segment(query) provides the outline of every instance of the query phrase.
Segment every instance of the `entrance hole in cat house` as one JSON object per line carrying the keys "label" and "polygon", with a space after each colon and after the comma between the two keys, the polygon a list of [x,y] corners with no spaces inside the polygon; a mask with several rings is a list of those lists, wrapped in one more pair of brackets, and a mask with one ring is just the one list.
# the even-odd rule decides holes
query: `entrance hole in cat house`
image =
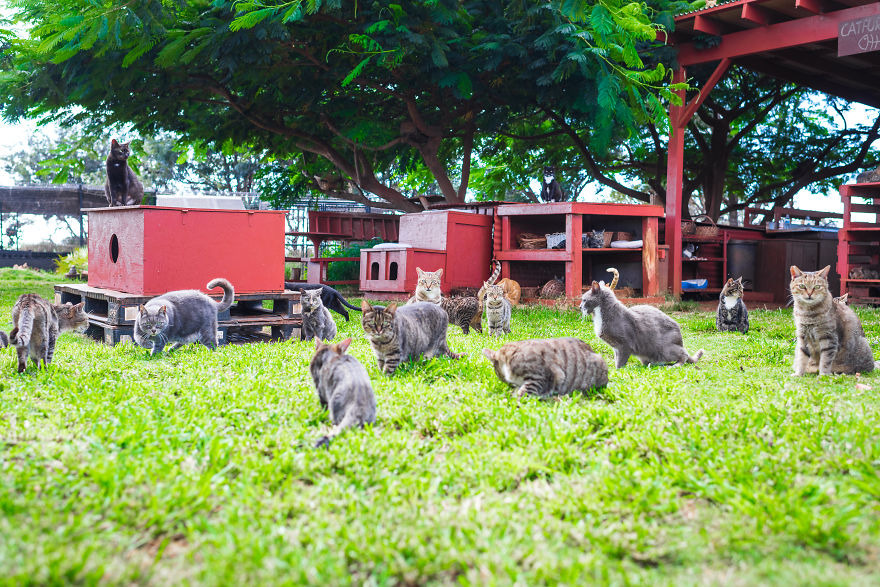
{"label": "entrance hole in cat house", "polygon": [[116,234],[112,234],[110,241],[110,258],[113,263],[117,262],[119,254],[119,247],[118,238]]}
{"label": "entrance hole in cat house", "polygon": [[389,280],[394,281],[398,279],[398,262],[391,262],[389,266]]}
{"label": "entrance hole in cat house", "polygon": [[373,280],[378,280],[379,278],[379,263],[374,261],[371,265],[370,270],[370,279]]}

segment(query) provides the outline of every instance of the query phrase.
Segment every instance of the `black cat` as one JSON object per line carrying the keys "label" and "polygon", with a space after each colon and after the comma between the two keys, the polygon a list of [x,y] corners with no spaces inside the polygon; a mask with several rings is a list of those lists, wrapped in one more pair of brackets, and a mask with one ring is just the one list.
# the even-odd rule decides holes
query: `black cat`
{"label": "black cat", "polygon": [[312,284],[291,282],[285,281],[285,288],[289,290],[296,290],[300,291],[305,290],[321,289],[321,298],[323,306],[342,315],[348,321],[350,320],[348,311],[345,308],[361,311],[361,308],[355,306],[349,303],[343,298],[341,293],[328,285],[320,284]]}
{"label": "black cat", "polygon": [[540,199],[545,202],[559,202],[564,201],[565,198],[561,186],[555,178],[555,167],[550,166],[546,166],[543,170],[542,188],[540,196]]}

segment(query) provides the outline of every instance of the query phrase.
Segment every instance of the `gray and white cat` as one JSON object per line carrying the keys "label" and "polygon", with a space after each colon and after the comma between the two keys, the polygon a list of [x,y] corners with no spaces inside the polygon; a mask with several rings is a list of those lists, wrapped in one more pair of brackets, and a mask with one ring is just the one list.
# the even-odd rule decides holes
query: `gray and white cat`
{"label": "gray and white cat", "polygon": [[716,326],[719,331],[724,332],[738,331],[745,335],[748,331],[749,327],[748,311],[743,301],[744,290],[741,276],[736,280],[729,278],[720,292],[719,301],[716,314]]}
{"label": "gray and white cat", "polygon": [[472,296],[446,297],[442,296],[441,285],[442,268],[435,271],[424,271],[417,267],[418,278],[415,293],[406,303],[410,304],[424,302],[439,304],[448,315],[448,323],[459,326],[464,334],[468,334],[471,327],[482,333],[480,304],[477,298]]}
{"label": "gray and white cat", "polygon": [[498,336],[505,334],[510,332],[511,306],[504,293],[503,286],[484,282],[486,299],[485,303],[486,311],[486,326],[488,334]]}
{"label": "gray and white cat", "polygon": [[334,339],[337,333],[337,327],[329,311],[323,304],[321,289],[301,290],[302,320],[301,339],[306,340],[312,340],[316,337],[328,341]]}
{"label": "gray and white cat", "polygon": [[858,317],[845,303],[835,303],[828,287],[827,277],[831,267],[827,266],[821,270],[813,272],[805,272],[793,265],[790,269],[791,276],[790,289],[794,302],[793,314],[797,337],[797,344],[793,363],[794,375],[802,376],[806,373],[818,373],[819,375],[864,373],[869,372],[880,366],[880,362],[874,362],[872,352]]}
{"label": "gray and white cat", "polygon": [[592,314],[595,334],[613,348],[616,368],[623,368],[631,356],[636,356],[644,365],[673,363],[679,365],[686,363],[696,363],[705,352],[701,350],[691,357],[684,348],[680,325],[674,320],[655,307],[644,305],[639,305],[628,308],[621,303],[611,289],[593,280],[591,287],[583,294],[580,307],[583,314]]}
{"label": "gray and white cat", "polygon": [[322,407],[329,410],[330,419],[334,426],[333,432],[317,440],[316,447],[329,445],[330,440],[347,428],[361,427],[365,424],[376,422],[376,400],[368,374],[362,364],[352,356],[345,354],[353,339],[347,338],[336,344],[325,344],[315,337],[316,350],[310,361],[309,369]]}
{"label": "gray and white cat", "polygon": [[88,315],[84,311],[84,302],[75,305],[68,303],[61,305],[52,304],[37,294],[23,294],[18,299],[12,309],[13,328],[9,334],[8,339],[16,347],[18,360],[18,373],[26,370],[28,356],[38,368],[47,366],[52,362],[57,339],[60,332],[71,330],[84,332],[89,325]]}
{"label": "gray and white cat", "polygon": [[586,391],[593,388],[605,386],[608,382],[608,368],[604,359],[593,351],[589,345],[576,338],[537,339],[518,341],[505,344],[497,351],[483,348],[483,354],[490,360],[499,379],[509,384],[517,387],[516,395],[521,396],[526,393],[540,397],[568,394],[575,390]]}
{"label": "gray and white cat", "polygon": [[217,346],[218,313],[230,308],[234,299],[234,288],[227,279],[215,278],[206,285],[207,289],[222,288],[224,292],[223,298],[219,303],[197,290],[178,290],[163,294],[141,305],[134,327],[134,338],[136,343],[145,348],[150,348],[152,356],[161,352],[166,344],[171,343],[170,351],[183,344],[199,342],[212,349]]}
{"label": "gray and white cat", "polygon": [[398,307],[393,302],[386,307],[372,306],[364,299],[362,305],[362,324],[365,335],[371,345],[379,368],[387,375],[391,375],[401,362],[423,356],[428,359],[441,355],[457,358],[464,356],[452,352],[448,347],[447,340],[448,319],[445,311],[437,304],[421,302]]}
{"label": "gray and white cat", "polygon": [[107,177],[104,186],[104,190],[109,206],[134,205],[141,204],[144,194],[143,185],[128,164],[128,159],[130,155],[130,143],[118,143],[114,138],[111,143],[110,152],[106,160]]}

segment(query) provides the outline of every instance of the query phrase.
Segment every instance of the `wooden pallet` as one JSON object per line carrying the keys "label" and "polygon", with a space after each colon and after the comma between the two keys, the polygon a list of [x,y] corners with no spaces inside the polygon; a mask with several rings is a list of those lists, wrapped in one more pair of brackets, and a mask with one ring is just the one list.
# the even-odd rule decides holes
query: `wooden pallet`
{"label": "wooden pallet", "polygon": [[[281,292],[248,293],[235,296],[235,302],[231,308],[218,314],[218,344],[278,340],[286,340],[292,337],[299,338],[301,319],[300,292],[285,290]],[[133,329],[140,305],[150,300],[153,296],[142,296],[80,284],[60,284],[55,286],[55,303],[76,303],[85,302],[85,310],[89,315],[90,325],[85,334],[109,345],[133,341]],[[211,298],[220,299],[223,294],[208,294]],[[263,307],[266,301],[271,301],[271,309]]]}

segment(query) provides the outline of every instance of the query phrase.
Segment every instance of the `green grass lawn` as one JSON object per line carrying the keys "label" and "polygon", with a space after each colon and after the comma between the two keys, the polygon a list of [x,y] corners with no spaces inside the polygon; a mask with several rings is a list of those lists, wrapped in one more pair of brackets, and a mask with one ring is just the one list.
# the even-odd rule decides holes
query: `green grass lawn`
{"label": "green grass lawn", "polygon": [[[51,369],[17,375],[13,349],[0,350],[0,579],[7,584],[106,583],[256,585],[265,584],[588,583],[711,584],[878,584],[880,575],[880,375],[792,378],[793,332],[792,311],[753,311],[749,335],[716,333],[712,313],[677,313],[688,350],[706,349],[698,368],[644,368],[633,358],[624,370],[610,369],[610,386],[598,392],[550,401],[514,398],[480,353],[483,347],[497,348],[506,340],[572,335],[582,337],[611,363],[612,353],[577,312],[533,308],[514,311],[511,336],[499,340],[450,328],[450,346],[468,357],[408,365],[388,379],[376,369],[356,312],[349,323],[339,319],[340,335],[355,338],[350,352],[367,366],[380,406],[375,427],[343,434],[326,451],[310,448],[328,426],[306,371],[313,344],[301,342],[220,347],[216,352],[192,345],[156,359],[129,344],[111,348],[70,333],[61,336]],[[44,274],[0,269],[0,329],[9,330],[10,310],[19,293],[34,291],[50,297],[54,278]],[[880,353],[878,311],[859,310],[876,356]]]}

